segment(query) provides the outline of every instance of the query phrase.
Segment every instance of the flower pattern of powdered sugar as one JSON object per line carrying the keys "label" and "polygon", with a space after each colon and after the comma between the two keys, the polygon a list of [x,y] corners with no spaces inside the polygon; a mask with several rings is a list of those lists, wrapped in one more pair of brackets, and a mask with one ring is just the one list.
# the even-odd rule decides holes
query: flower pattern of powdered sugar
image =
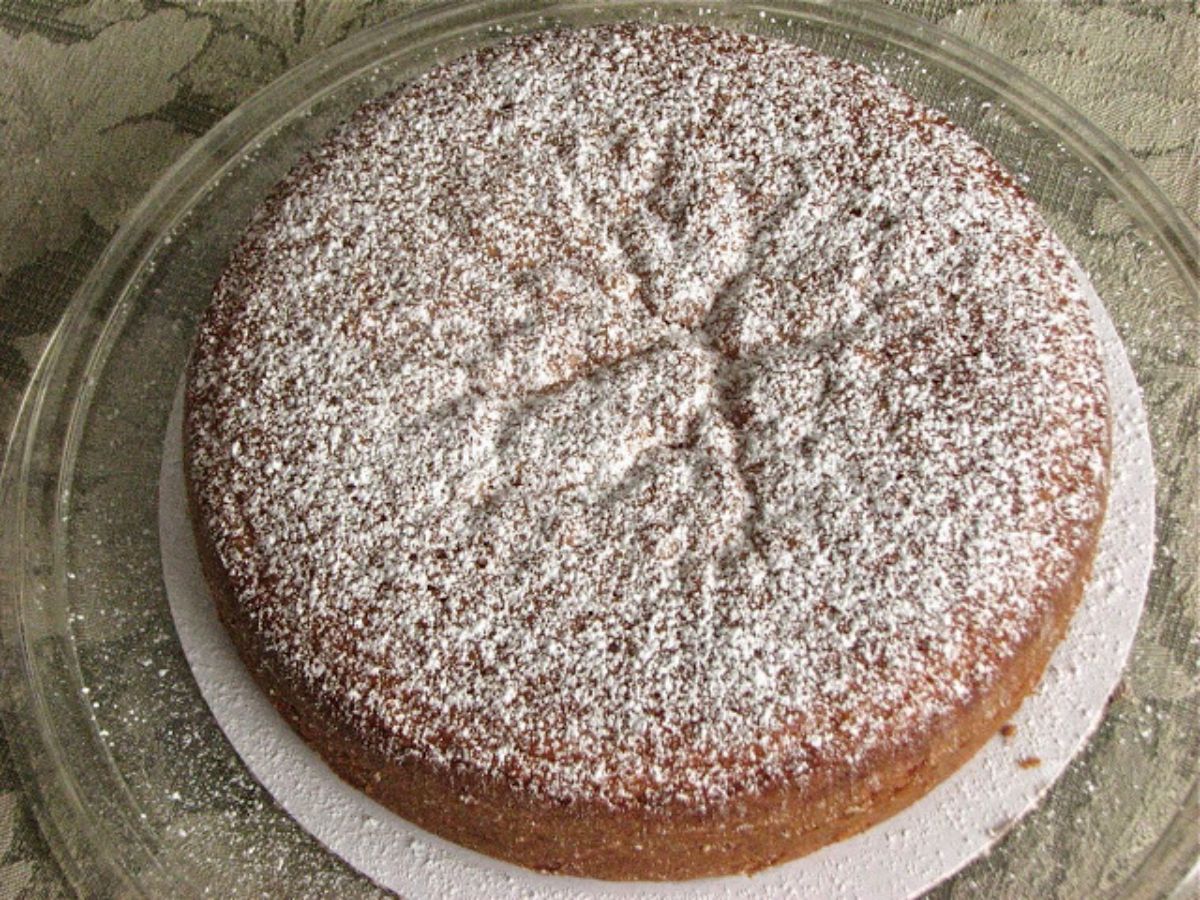
{"label": "flower pattern of powdered sugar", "polygon": [[1085,301],[1066,252],[983,148],[877,76],[782,42],[682,26],[622,26],[519,37],[442,66],[365,108],[290,174],[260,211],[221,279],[199,337],[189,380],[190,475],[205,528],[263,642],[384,749],[510,778],[542,797],[656,805],[714,803],[779,778],[802,779],[834,760],[851,767],[899,736],[929,728],[985,690],[1071,578],[1102,514],[1107,454],[1107,398]]}

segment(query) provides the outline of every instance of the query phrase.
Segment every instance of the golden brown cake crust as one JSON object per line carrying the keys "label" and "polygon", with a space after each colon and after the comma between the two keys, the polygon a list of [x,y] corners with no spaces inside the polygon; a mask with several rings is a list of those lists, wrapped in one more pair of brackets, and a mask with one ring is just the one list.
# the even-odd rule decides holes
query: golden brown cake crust
{"label": "golden brown cake crust", "polygon": [[1079,573],[1058,599],[1046,623],[1018,652],[989,695],[950,715],[922,741],[901,746],[864,766],[865,777],[843,772],[820,795],[806,789],[787,797],[786,788],[760,793],[742,804],[736,817],[719,808],[694,815],[644,815],[598,803],[563,804],[535,799],[496,779],[414,763],[401,764],[372,749],[356,730],[340,725],[338,713],[294,680],[276,676],[277,668],[287,672],[288,662],[274,662],[251,638],[254,629],[230,591],[228,578],[207,541],[201,541],[202,563],[221,618],[253,676],[286,720],[342,778],[415,824],[466,847],[540,871],[615,880],[680,880],[752,872],[801,856],[858,833],[910,805],[965,763],[1014,713],[1037,684],[1054,649],[1064,635],[1090,573],[1095,546],[1080,561]]}
{"label": "golden brown cake crust", "polygon": [[289,723],[346,779],[415,823],[461,844],[538,869],[616,879],[678,879],[760,869],[857,832],[910,803],[967,760],[1034,688],[1084,589],[1103,515],[1108,463],[1108,404],[1085,301],[1066,254],[1007,175],[960,131],[873,75],[783,43],[695,28],[621,27],[520,38],[443,67],[364,109],[278,187],[234,253],[198,336],[185,400],[185,468],[198,545],[220,614],[247,665]]}

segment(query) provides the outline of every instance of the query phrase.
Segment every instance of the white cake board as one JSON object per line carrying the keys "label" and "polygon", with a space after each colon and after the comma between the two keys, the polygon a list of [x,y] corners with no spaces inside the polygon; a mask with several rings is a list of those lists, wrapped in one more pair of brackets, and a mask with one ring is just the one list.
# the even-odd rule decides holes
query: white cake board
{"label": "white cake board", "polygon": [[[160,485],[160,537],[168,598],[182,646],[201,691],[217,721],[246,766],[287,812],[331,851],[383,887],[407,897],[542,898],[823,898],[900,898],[920,894],[988,850],[1049,789],[1097,726],[1125,667],[1145,599],[1154,547],[1154,477],[1146,416],[1134,375],[1111,320],[1093,293],[1091,303],[1104,356],[1113,413],[1113,483],[1093,576],[1082,602],[1036,693],[1027,699],[1012,720],[1017,729],[1011,737],[996,736],[960,770],[912,806],[859,835],[792,862],[752,875],[674,883],[615,883],[537,873],[469,851],[414,826],[339,779],[291,729],[252,680],[219,621],[203,576],[188,516],[182,465],[182,385],[166,433]],[[1039,760],[1037,766],[1021,767],[1021,761]]]}

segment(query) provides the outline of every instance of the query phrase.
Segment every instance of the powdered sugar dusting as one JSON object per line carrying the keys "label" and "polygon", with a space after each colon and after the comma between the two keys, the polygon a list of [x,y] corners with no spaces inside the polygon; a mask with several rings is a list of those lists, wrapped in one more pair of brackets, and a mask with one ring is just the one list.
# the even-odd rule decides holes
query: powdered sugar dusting
{"label": "powdered sugar dusting", "polygon": [[976,696],[1045,611],[1048,594],[1072,576],[1076,550],[1093,536],[1103,493],[1108,404],[1085,303],[1064,251],[983,150],[877,76],[783,43],[692,28],[627,26],[520,38],[443,67],[363,110],[285,181],[232,258],[200,335],[190,377],[191,476],[218,553],[268,643],[293,655],[299,676],[340,703],[352,719],[384,726],[386,749],[503,774],[543,796],[653,805],[716,802],[776,778],[802,779],[833,759],[851,765]]}

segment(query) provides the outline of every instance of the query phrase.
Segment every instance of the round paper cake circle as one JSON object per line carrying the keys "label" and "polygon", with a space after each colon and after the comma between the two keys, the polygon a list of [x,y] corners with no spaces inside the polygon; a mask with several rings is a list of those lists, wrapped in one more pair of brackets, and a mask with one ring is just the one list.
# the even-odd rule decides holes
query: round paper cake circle
{"label": "round paper cake circle", "polygon": [[160,539],[168,600],[186,659],[217,722],[249,770],[289,814],[328,849],[381,886],[411,898],[457,895],[502,898],[740,898],[763,897],[882,898],[917,896],[982,854],[1043,796],[1099,724],[1108,699],[1120,680],[1144,603],[1154,548],[1154,480],[1149,434],[1137,382],[1114,327],[1093,291],[1088,294],[1105,364],[1113,417],[1112,486],[1093,574],[1080,605],[1041,682],[1012,720],[1013,733],[994,737],[966,765],[913,805],[865,832],[800,859],[751,875],[672,883],[617,883],[537,873],[467,850],[416,827],[338,778],[286,723],[248,673],[220,621],[203,575],[189,519],[183,470],[181,385],[166,434],[160,480]]}

